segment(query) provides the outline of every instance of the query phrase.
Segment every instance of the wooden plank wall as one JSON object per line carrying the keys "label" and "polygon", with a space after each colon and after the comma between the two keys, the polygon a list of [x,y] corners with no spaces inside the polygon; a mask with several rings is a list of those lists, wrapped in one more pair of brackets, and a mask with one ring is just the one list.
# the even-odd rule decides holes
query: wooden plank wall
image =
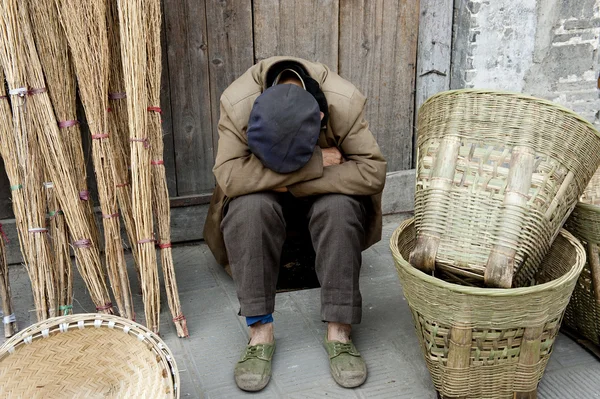
{"label": "wooden plank wall", "polygon": [[367,119],[388,163],[388,171],[406,170],[412,168],[414,91],[419,12],[419,2],[407,0],[375,0],[362,2],[352,1],[342,1],[340,13],[340,53],[339,74],[354,83],[368,98]]}
{"label": "wooden plank wall", "polygon": [[[190,196],[209,195],[215,183],[212,171],[217,145],[217,131],[220,95],[229,84],[257,61],[276,55],[291,55],[325,63],[334,71],[351,81],[368,97],[367,118],[387,160],[389,172],[413,168],[413,134],[415,91],[415,71],[419,25],[419,0],[163,0],[163,75],[161,103],[165,138],[165,157],[170,197],[184,197],[174,203],[198,205],[204,201]],[[6,176],[0,170],[0,218],[11,217],[10,194]]]}
{"label": "wooden plank wall", "polygon": [[[454,0],[421,0],[420,5],[421,11],[419,23],[419,27],[415,102],[415,117],[417,117],[420,106],[432,95],[450,88],[451,57],[452,47],[452,29],[454,5]],[[416,156],[417,140],[417,132],[415,128],[413,142],[413,157]]]}
{"label": "wooden plank wall", "polygon": [[450,89],[450,70],[452,37],[447,33],[452,32],[453,10],[453,0],[421,0],[421,13],[419,26],[417,78],[416,93],[416,109],[420,107],[426,99],[435,94]]}
{"label": "wooden plank wall", "polygon": [[219,102],[222,93],[233,81],[254,64],[253,43],[252,4],[251,0],[206,0],[207,8],[209,63],[211,93],[211,110],[213,149],[213,155],[216,156],[218,137],[217,130],[219,115]]}
{"label": "wooden plank wall", "polygon": [[289,55],[327,64],[333,71],[338,72],[339,14],[339,0],[317,0],[313,1],[295,0],[254,0],[254,21],[255,57],[257,62],[275,55]]}
{"label": "wooden plank wall", "polygon": [[211,171],[213,160],[213,148],[210,97],[209,61],[205,2],[192,0],[164,0],[164,19],[166,23],[166,42],[162,44],[167,48],[167,66],[169,70],[171,120],[164,119],[164,123],[172,125],[177,195],[188,195],[211,189],[215,183]]}

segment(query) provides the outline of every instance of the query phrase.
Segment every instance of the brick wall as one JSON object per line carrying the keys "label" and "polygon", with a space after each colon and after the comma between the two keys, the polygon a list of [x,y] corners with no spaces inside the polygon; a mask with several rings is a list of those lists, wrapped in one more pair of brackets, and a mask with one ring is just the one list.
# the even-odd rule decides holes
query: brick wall
{"label": "brick wall", "polygon": [[452,88],[473,87],[517,91],[549,99],[572,109],[600,127],[600,98],[597,87],[598,74],[600,67],[598,48],[600,37],[600,0],[455,0],[455,10],[451,82]]}

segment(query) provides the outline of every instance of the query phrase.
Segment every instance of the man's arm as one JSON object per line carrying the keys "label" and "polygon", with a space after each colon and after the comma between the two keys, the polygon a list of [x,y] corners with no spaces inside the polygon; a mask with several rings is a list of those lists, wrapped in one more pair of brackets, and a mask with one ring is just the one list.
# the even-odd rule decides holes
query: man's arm
{"label": "man's arm", "polygon": [[[332,114],[330,121],[340,149],[345,160],[342,164],[324,167],[322,176],[313,180],[300,182],[287,187],[293,195],[298,197],[330,193],[338,193],[350,195],[372,195],[381,192],[385,183],[386,169],[386,163],[364,117],[364,110],[365,98],[356,90],[346,110],[336,110],[338,115]],[[344,117],[342,121],[334,119]],[[339,137],[335,131],[342,133]]]}
{"label": "man's arm", "polygon": [[235,197],[255,192],[266,191],[285,187],[298,182],[319,178],[323,173],[323,162],[321,150],[317,145],[313,155],[305,166],[297,171],[289,174],[279,174],[265,167],[257,157],[251,153],[248,147],[246,135],[238,130],[232,120],[234,109],[224,95],[221,99],[220,118],[218,128],[219,137],[218,148],[215,165],[213,171],[220,187],[228,197]]}

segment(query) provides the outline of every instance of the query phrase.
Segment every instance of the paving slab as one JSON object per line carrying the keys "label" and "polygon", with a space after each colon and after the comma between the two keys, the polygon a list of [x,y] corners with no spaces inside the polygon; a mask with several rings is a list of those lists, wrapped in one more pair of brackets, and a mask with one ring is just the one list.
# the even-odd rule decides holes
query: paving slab
{"label": "paving slab", "polygon": [[[267,388],[259,393],[251,394],[240,391],[233,381],[233,367],[248,339],[244,319],[237,315],[239,309],[233,281],[215,261],[204,243],[175,247],[173,251],[182,306],[191,336],[187,339],[177,338],[163,291],[161,317],[161,335],[174,354],[181,375],[181,398],[334,398],[369,398],[434,399],[436,395],[421,353],[408,306],[403,296],[389,249],[389,238],[400,222],[410,216],[405,214],[386,218],[383,231],[383,240],[363,253],[363,269],[361,275],[361,288],[363,296],[363,323],[354,327],[354,340],[369,366],[369,378],[363,386],[353,390],[339,388],[330,377],[327,358],[322,342],[326,325],[320,321],[320,292],[318,288],[277,294],[274,318],[277,347],[273,362],[273,378]],[[539,398],[558,399],[600,398],[600,362],[568,337],[560,334],[539,391]],[[29,280],[23,266],[10,266],[10,276],[16,315],[21,328],[36,322]],[[79,276],[75,282],[74,312],[91,312],[94,307]],[[142,300],[134,269],[130,267],[137,321],[144,323]],[[127,255],[130,266],[133,260]]]}

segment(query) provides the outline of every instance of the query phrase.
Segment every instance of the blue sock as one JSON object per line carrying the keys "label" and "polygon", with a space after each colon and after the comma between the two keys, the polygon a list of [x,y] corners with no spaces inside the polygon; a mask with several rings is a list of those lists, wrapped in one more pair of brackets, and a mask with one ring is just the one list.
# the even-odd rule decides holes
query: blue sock
{"label": "blue sock", "polygon": [[260,322],[263,324],[271,323],[273,322],[273,318],[272,314],[268,314],[266,315],[254,316],[250,317],[246,317],[246,321],[248,327],[258,322]]}

